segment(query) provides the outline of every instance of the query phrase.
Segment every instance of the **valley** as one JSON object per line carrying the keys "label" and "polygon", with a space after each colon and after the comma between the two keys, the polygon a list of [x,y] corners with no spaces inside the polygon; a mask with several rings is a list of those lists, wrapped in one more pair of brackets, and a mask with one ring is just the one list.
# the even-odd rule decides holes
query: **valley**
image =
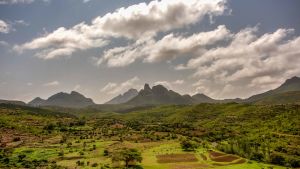
{"label": "valley", "polygon": [[203,103],[198,105],[190,106],[181,105],[167,106],[159,106],[126,113],[108,113],[88,114],[77,116],[53,111],[49,108],[45,109],[1,104],[1,111],[0,125],[1,133],[1,168],[123,168],[125,164],[121,158],[114,159],[115,155],[122,149],[136,149],[142,158],[140,163],[134,160],[131,161],[131,168],[152,168],[165,169],[188,168],[249,168],[253,169],[270,168],[278,169],[299,167],[299,125],[300,105],[251,105],[234,103],[218,104]]}
{"label": "valley", "polygon": [[276,89],[245,99],[214,100],[202,94],[192,96],[179,94],[160,85],[151,87],[146,84],[144,88],[138,92],[133,89],[113,99],[106,104],[98,105],[78,92],[65,93],[61,92],[46,99],[37,98],[27,104],[16,101],[3,101],[0,105],[0,131],[1,135],[0,168],[65,168],[69,169],[82,168],[130,168],[161,169],[188,169],[215,168],[226,169],[232,168],[267,169],[300,168],[300,109],[299,100],[300,82],[299,78],[291,78]]}

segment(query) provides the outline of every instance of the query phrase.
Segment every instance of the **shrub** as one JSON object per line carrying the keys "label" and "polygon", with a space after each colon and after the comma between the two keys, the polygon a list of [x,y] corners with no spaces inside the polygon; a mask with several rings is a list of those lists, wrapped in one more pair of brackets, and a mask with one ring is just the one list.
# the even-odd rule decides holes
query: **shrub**
{"label": "shrub", "polygon": [[13,142],[16,142],[21,141],[21,138],[19,137],[15,137],[13,140]]}
{"label": "shrub", "polygon": [[99,166],[98,165],[98,163],[94,163],[90,166],[95,167]]}
{"label": "shrub", "polygon": [[272,155],[271,153],[270,160],[270,161],[272,164],[283,165],[285,164],[285,158],[279,154],[277,154],[273,153]]}
{"label": "shrub", "polygon": [[104,156],[108,156],[109,154],[109,152],[106,148],[103,153],[104,153]]}
{"label": "shrub", "polygon": [[194,141],[188,140],[184,140],[179,144],[181,144],[181,148],[185,151],[193,151],[198,148],[199,145]]}

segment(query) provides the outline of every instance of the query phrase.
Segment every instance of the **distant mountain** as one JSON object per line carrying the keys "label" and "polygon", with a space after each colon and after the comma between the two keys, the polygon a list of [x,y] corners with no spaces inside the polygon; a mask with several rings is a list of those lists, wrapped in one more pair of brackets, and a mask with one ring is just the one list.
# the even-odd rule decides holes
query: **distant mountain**
{"label": "distant mountain", "polygon": [[54,95],[50,97],[46,100],[44,100],[40,98],[36,98],[30,102],[28,104],[35,107],[44,106],[56,106],[61,107],[80,108],[86,107],[92,105],[94,105],[95,104],[92,99],[88,98],[77,92],[73,91],[70,94],[61,92]]}
{"label": "distant mountain", "polygon": [[125,103],[132,99],[138,95],[138,91],[135,89],[129,89],[128,91],[123,94],[121,94],[118,96],[105,103],[106,104],[120,104]]}
{"label": "distant mountain", "polygon": [[150,86],[147,84],[145,84],[144,89],[141,90],[136,97],[135,97],[126,103],[126,104],[135,105],[151,105],[170,104],[192,104],[191,100],[185,96],[181,96],[181,95],[171,90],[166,89],[165,87],[161,85],[153,86],[151,90]]}
{"label": "distant mountain", "polygon": [[[295,103],[299,104],[300,92],[300,77],[293,77],[293,78],[286,80],[282,85],[275,89],[259,94],[250,97],[246,99],[232,99],[216,100],[209,97],[203,94],[197,94],[192,96],[188,95],[180,95],[180,94],[168,89],[161,85],[153,86],[152,88],[146,83],[144,87],[139,93],[136,89],[131,89],[126,92],[122,95],[117,96],[103,105],[99,106],[94,103],[91,99],[85,97],[81,94],[73,91],[70,94],[66,93],[58,93],[50,97],[46,101],[40,98],[36,98],[27,104],[35,107],[42,106],[56,106],[61,107],[80,108],[89,106],[100,107],[103,109],[111,108],[111,106],[117,106],[114,104],[122,104],[121,108],[122,107],[132,108],[134,107],[160,105],[166,104],[183,105],[205,103],[226,103],[230,102],[243,103],[271,104],[278,104]],[[9,102],[12,104],[22,104],[22,102],[6,101],[1,101],[0,99],[0,103],[5,102],[5,103]]]}
{"label": "distant mountain", "polygon": [[275,96],[279,96],[281,94],[288,92],[290,93],[294,91],[300,91],[300,78],[298,77],[293,77],[293,78],[286,80],[282,85],[277,88],[273,90],[268,91],[263,93],[252,96],[247,99],[246,99],[242,102],[259,102],[263,100],[271,97],[277,95]]}
{"label": "distant mountain", "polygon": [[34,99],[28,103],[30,105],[36,107],[38,107],[46,103],[46,100],[42,99],[39,97],[38,97]]}
{"label": "distant mountain", "polygon": [[19,105],[23,106],[27,104],[21,101],[9,100],[0,100],[0,104],[10,104]]}
{"label": "distant mountain", "polygon": [[197,95],[193,95],[192,98],[195,104],[196,102],[197,104],[200,103],[215,103],[218,101],[216,100],[215,100],[203,94],[195,94]]}

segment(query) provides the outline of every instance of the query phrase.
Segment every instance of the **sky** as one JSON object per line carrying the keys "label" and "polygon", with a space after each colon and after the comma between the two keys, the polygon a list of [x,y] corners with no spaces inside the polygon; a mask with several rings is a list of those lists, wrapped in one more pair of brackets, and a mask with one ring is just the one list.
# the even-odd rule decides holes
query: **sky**
{"label": "sky", "polygon": [[152,85],[161,84],[181,94],[190,94],[203,93],[215,99],[234,98],[245,98],[277,87],[287,79],[296,76],[300,76],[300,0],[156,0],[152,1],[130,0],[0,0],[0,99],[19,100],[27,102],[36,97],[46,98],[58,92],[69,92],[75,90],[91,98],[97,103],[103,103],[131,88],[141,89],[146,82]]}

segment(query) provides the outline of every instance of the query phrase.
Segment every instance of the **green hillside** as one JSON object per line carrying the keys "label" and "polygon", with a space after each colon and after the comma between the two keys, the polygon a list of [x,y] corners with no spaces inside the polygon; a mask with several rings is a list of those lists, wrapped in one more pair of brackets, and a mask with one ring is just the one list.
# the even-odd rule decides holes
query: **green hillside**
{"label": "green hillside", "polygon": [[[96,168],[91,165],[112,168],[115,164],[110,161],[121,148],[136,148],[141,154],[143,159],[139,167],[146,168],[171,169],[175,166],[180,167],[206,166],[208,168],[241,168],[258,169],[270,167],[276,168],[291,167],[300,167],[300,148],[299,144],[300,132],[300,105],[263,105],[228,103],[222,104],[176,105],[152,107],[144,107],[133,109],[129,112],[118,113],[114,112],[102,112],[78,110],[72,111],[66,108],[64,112],[72,112],[73,115],[52,109],[44,109],[0,104],[0,126],[2,151],[0,151],[0,156],[4,158],[0,161],[0,166],[10,168],[34,168],[43,166],[63,168],[74,168],[80,166],[86,168]],[[197,145],[194,152],[186,152],[180,147],[184,140],[190,140],[192,144]],[[223,153],[218,159],[212,156],[217,152]],[[76,112],[79,117],[75,117]],[[221,161],[226,159],[231,161]],[[24,155],[24,159],[20,159]]]}

